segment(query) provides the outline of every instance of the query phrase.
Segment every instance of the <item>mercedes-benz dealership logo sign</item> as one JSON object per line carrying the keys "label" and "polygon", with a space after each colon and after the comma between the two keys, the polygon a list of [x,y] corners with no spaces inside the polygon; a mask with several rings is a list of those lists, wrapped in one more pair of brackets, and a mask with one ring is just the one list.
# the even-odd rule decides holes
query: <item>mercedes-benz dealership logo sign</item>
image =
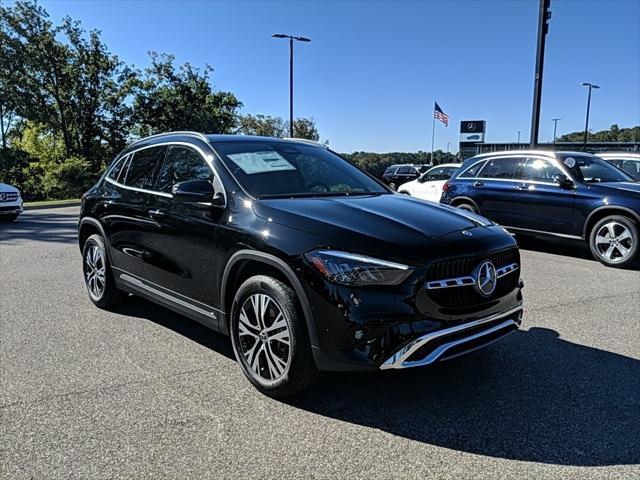
{"label": "mercedes-benz dealership logo sign", "polygon": [[476,124],[472,122],[468,122],[470,123],[467,123],[467,130],[471,132],[475,131],[476,129]]}
{"label": "mercedes-benz dealership logo sign", "polygon": [[484,261],[478,268],[476,278],[476,287],[481,294],[485,296],[490,296],[495,290],[497,282],[497,273],[494,264],[490,261]]}

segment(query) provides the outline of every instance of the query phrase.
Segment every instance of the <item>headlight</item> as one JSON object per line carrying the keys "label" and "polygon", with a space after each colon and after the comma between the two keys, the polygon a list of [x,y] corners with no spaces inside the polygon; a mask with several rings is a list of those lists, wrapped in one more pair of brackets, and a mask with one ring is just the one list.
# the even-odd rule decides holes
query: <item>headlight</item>
{"label": "headlight", "polygon": [[402,282],[412,273],[412,269],[405,265],[341,251],[331,250],[315,250],[305,254],[306,258],[324,278],[334,283],[353,286],[397,285]]}

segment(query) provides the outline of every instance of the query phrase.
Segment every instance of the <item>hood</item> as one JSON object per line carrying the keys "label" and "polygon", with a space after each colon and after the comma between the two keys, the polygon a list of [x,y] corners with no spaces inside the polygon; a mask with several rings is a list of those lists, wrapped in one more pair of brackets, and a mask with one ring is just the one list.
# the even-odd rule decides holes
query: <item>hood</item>
{"label": "hood", "polygon": [[593,183],[587,184],[592,191],[605,193],[618,193],[623,194],[626,192],[631,192],[640,196],[640,182],[608,182],[604,183]]}
{"label": "hood", "polygon": [[3,183],[0,182],[0,193],[2,192],[6,192],[17,193],[18,191],[18,189],[10,185]]}
{"label": "hood", "polygon": [[[274,199],[257,200],[254,204],[255,213],[261,217],[282,225],[316,235],[332,247],[347,248],[353,251],[374,250],[386,256],[405,257],[423,256],[426,248],[436,243],[446,243],[450,245],[452,241],[474,241],[499,234],[508,236],[505,232],[481,217],[446,206],[424,201],[400,194],[385,194],[376,196],[330,197]],[[460,234],[465,230],[473,232],[471,237]]]}

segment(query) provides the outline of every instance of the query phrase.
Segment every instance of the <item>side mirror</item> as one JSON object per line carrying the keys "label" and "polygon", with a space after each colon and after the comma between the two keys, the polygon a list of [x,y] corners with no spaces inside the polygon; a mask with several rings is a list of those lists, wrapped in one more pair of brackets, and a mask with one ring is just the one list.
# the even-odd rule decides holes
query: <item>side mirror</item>
{"label": "side mirror", "polygon": [[175,184],[172,189],[172,193],[175,200],[187,203],[202,203],[217,207],[224,207],[224,195],[220,192],[215,192],[211,182],[204,180],[190,180]]}
{"label": "side mirror", "polygon": [[573,181],[569,179],[566,175],[562,174],[557,174],[553,176],[554,181],[562,188],[567,189],[573,188],[575,186],[574,185]]}

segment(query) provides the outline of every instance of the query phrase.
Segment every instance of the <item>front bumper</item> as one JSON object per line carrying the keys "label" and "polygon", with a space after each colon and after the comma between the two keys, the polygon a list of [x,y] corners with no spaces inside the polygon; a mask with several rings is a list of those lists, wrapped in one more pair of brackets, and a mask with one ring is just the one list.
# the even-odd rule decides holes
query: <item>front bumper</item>
{"label": "front bumper", "polygon": [[4,202],[0,202],[0,215],[13,215],[22,213],[23,209],[23,205],[21,199],[20,201]]}
{"label": "front bumper", "polygon": [[450,359],[482,348],[506,336],[519,328],[522,317],[522,305],[508,311],[493,315],[470,322],[439,330],[422,336],[410,342],[401,348],[380,365],[380,370],[395,369],[402,369],[429,365],[437,361]]}

